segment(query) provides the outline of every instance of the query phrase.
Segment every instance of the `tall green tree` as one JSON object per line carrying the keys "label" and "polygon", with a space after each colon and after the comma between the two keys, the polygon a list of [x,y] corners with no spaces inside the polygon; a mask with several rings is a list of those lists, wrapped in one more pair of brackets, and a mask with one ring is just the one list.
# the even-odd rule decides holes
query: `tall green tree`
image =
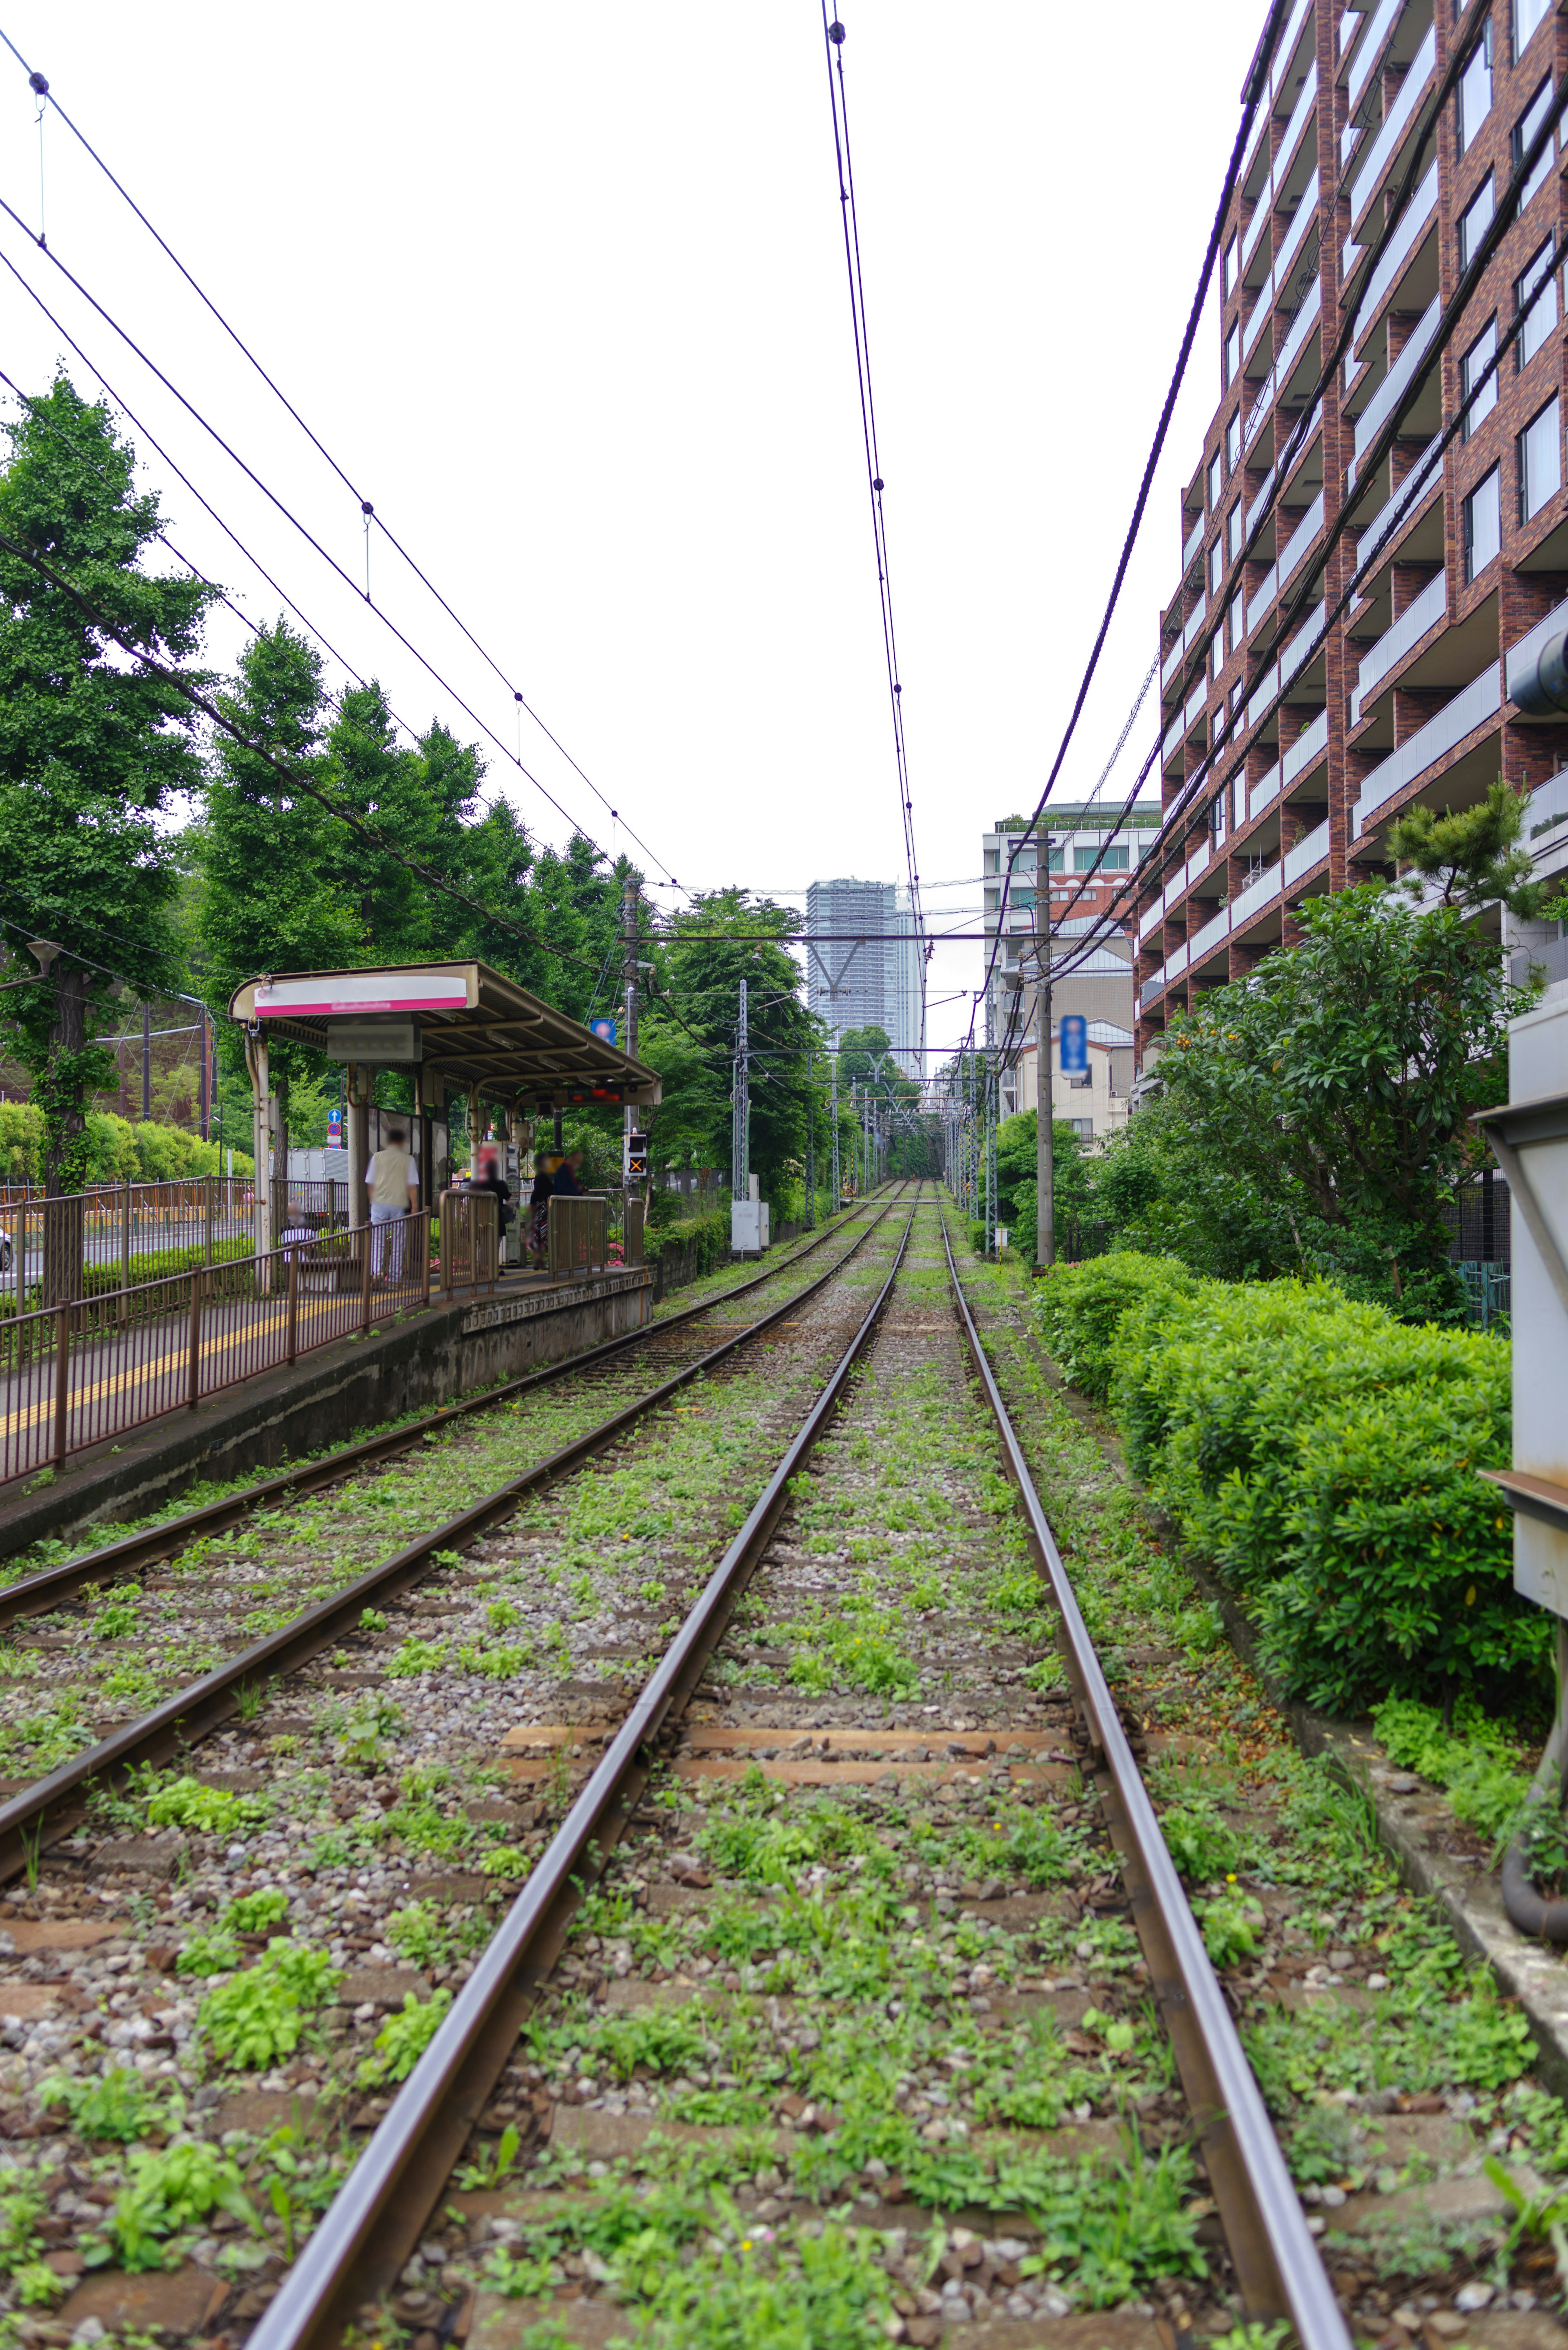
{"label": "tall green tree", "polygon": [[[1418,913],[1380,884],[1312,900],[1303,910],[1303,942],[1265,957],[1245,981],[1206,993],[1195,1011],[1172,1023],[1158,1068],[1165,1098],[1163,1161],[1143,1162],[1156,1184],[1141,1212],[1193,1215],[1192,1187],[1207,1186],[1210,1220],[1237,1211],[1258,1243],[1272,1230],[1278,1256],[1256,1271],[1330,1271],[1350,1289],[1416,1317],[1455,1310],[1445,1212],[1459,1180],[1480,1158],[1469,1118],[1503,1089],[1507,1022],[1532,1000],[1508,983],[1498,946],[1449,904]],[[1140,1152],[1141,1111],[1126,1143],[1107,1152],[1098,1184],[1120,1180],[1124,1155]]]}
{"label": "tall green tree", "polygon": [[645,1014],[639,1054],[660,1072],[666,1096],[653,1132],[659,1164],[730,1166],[732,1076],[742,977],[747,982],[751,1073],[750,1162],[765,1195],[775,1198],[799,1179],[808,1119],[807,1047],[821,1051],[821,1031],[805,1007],[803,972],[778,940],[795,926],[794,911],[770,899],[755,899],[742,888],[698,895],[672,921],[664,937],[661,982],[668,993]]}
{"label": "tall green tree", "polygon": [[[45,1186],[55,1196],[80,1189],[88,1175],[87,1105],[93,1092],[115,1082],[116,1064],[99,1039],[113,1019],[111,988],[118,979],[140,994],[182,983],[171,910],[181,883],[172,834],[158,818],[175,796],[196,789],[202,778],[190,705],[9,546],[0,545],[0,892],[9,941],[37,936],[60,945],[46,980],[0,996],[0,1012],[43,1118]],[[157,497],[136,489],[134,447],[117,434],[109,407],[82,400],[63,372],[8,432],[12,454],[0,481],[0,536],[36,553],[155,659],[204,689],[210,681],[195,667],[205,613],[218,590],[147,565],[145,558],[161,527]]]}

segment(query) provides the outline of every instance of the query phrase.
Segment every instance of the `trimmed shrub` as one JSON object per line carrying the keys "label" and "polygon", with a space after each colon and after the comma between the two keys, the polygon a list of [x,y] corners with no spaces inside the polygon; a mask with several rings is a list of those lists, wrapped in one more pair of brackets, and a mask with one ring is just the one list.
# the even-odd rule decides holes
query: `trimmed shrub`
{"label": "trimmed shrub", "polygon": [[[133,1286],[191,1272],[207,1262],[204,1243],[133,1253],[130,1261],[130,1284]],[[91,1263],[84,1267],[84,1296],[92,1297],[117,1292],[123,1284],[123,1269],[120,1260]],[[254,1254],[254,1243],[238,1237],[213,1243],[213,1261],[214,1265],[251,1259]],[[232,1294],[232,1284],[225,1284],[225,1294]]]}
{"label": "trimmed shrub", "polygon": [[1548,1619],[1512,1590],[1511,1515],[1475,1471],[1509,1461],[1510,1357],[1507,1341],[1489,1335],[1402,1324],[1378,1305],[1355,1303],[1329,1283],[1223,1283],[1192,1278],[1167,1260],[1122,1254],[1068,1269],[1043,1283],[1038,1315],[1058,1360],[1085,1391],[1108,1397],[1127,1441],[1129,1461],[1192,1544],[1254,1610],[1270,1662],[1291,1694],[1337,1711],[1395,1696],[1448,1700],[1458,1690],[1541,1669],[1549,1648]]}
{"label": "trimmed shrub", "polygon": [[694,1249],[697,1278],[711,1271],[729,1251],[731,1228],[729,1213],[726,1209],[670,1224],[645,1233],[644,1254],[647,1263],[655,1264],[661,1257]]}
{"label": "trimmed shrub", "polygon": [[1074,1385],[1102,1401],[1109,1392],[1113,1347],[1125,1317],[1133,1307],[1147,1304],[1167,1308],[1182,1305],[1197,1292],[1200,1283],[1178,1260],[1121,1251],[1076,1264],[1054,1266],[1041,1276],[1033,1296],[1041,1323],[1058,1363]]}

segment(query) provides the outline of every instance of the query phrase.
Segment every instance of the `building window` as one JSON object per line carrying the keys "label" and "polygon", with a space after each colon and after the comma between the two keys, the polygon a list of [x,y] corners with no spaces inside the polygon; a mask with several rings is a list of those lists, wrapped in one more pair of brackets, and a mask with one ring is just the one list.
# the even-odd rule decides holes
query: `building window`
{"label": "building window", "polygon": [[1233,562],[1241,553],[1244,534],[1244,521],[1241,503],[1239,499],[1232,507],[1227,519],[1226,538],[1228,560]]}
{"label": "building window", "polygon": [[1226,338],[1224,349],[1224,380],[1226,387],[1232,383],[1240,372],[1241,362],[1241,324],[1237,320],[1232,326]]}
{"label": "building window", "polygon": [[[1512,164],[1516,172],[1545,120],[1551,105],[1552,90],[1551,81],[1544,79],[1512,133]],[[1545,183],[1552,172],[1553,140],[1548,139],[1532,172],[1521,189],[1519,205],[1521,211]]]}
{"label": "building window", "polygon": [[1231,418],[1227,426],[1225,448],[1228,472],[1234,472],[1241,460],[1241,420],[1239,409]]}
{"label": "building window", "polygon": [[1058,847],[1052,847],[1049,852],[1048,866],[1049,872],[1059,872],[1064,870],[1064,848]]}
{"label": "building window", "polygon": [[1129,851],[1127,845],[1106,847],[1102,860],[1104,869],[1110,871],[1125,871],[1129,869]]}
{"label": "building window", "polygon": [[1217,537],[1209,549],[1209,590],[1211,595],[1218,591],[1222,583],[1224,573],[1224,551],[1222,538]]}
{"label": "building window", "polygon": [[1462,510],[1466,582],[1473,582],[1501,550],[1500,474],[1495,466],[1463,502]]}
{"label": "building window", "polygon": [[1230,639],[1231,653],[1241,650],[1245,636],[1245,589],[1238,591],[1231,600],[1229,609]]}
{"label": "building window", "polygon": [[1562,484],[1562,473],[1558,399],[1554,396],[1517,438],[1520,520],[1526,523],[1538,514]]}
{"label": "building window", "polygon": [[[1552,337],[1558,319],[1558,293],[1554,271],[1554,241],[1549,238],[1533,256],[1515,285],[1516,312],[1528,311],[1515,347],[1517,365],[1522,367]],[[1531,307],[1532,298],[1544,282],[1544,289]]]}
{"label": "building window", "polygon": [[1551,11],[1552,0],[1514,0],[1514,47],[1516,59],[1521,56],[1531,38]]}
{"label": "building window", "polygon": [[1497,404],[1498,393],[1496,369],[1481,382],[1482,372],[1496,359],[1497,332],[1495,317],[1462,358],[1460,368],[1461,397],[1469,402],[1465,411],[1463,436],[1468,439]]}
{"label": "building window", "polygon": [[1210,512],[1217,510],[1222,491],[1224,477],[1224,468],[1222,453],[1218,450],[1208,467],[1208,500]]}
{"label": "building window", "polygon": [[1460,268],[1468,268],[1483,235],[1491,224],[1495,211],[1495,194],[1492,176],[1489,173],[1459,219],[1458,235]]}
{"label": "building window", "polygon": [[1210,804],[1209,810],[1209,828],[1211,851],[1217,852],[1226,837],[1226,812],[1227,790],[1222,788]]}
{"label": "building window", "polygon": [[1233,234],[1225,247],[1223,260],[1223,296],[1227,297],[1234,288],[1239,274],[1239,238]]}
{"label": "building window", "polygon": [[1078,873],[1085,873],[1097,868],[1101,861],[1099,847],[1091,845],[1087,847],[1075,847],[1074,852],[1074,870]]}
{"label": "building window", "polygon": [[1074,1133],[1080,1140],[1086,1141],[1092,1140],[1094,1137],[1094,1123],[1092,1118],[1075,1118],[1068,1121]]}
{"label": "building window", "polygon": [[1459,78],[1460,152],[1467,151],[1473,142],[1492,104],[1491,26],[1489,18]]}

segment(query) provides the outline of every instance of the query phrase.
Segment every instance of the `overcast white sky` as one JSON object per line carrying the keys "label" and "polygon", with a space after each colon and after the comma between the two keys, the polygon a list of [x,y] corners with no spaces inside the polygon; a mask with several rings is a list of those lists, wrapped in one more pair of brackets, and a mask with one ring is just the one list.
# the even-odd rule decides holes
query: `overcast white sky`
{"label": "overcast white sky", "polygon": [[[654,879],[792,893],[836,874],[903,879],[819,13],[814,0],[677,12],[628,0],[430,10],[276,0],[265,10],[3,0],[0,24],[390,526],[652,853]],[[845,0],[846,58],[920,870],[932,912],[977,907],[981,832],[1037,797],[1094,632],[1189,300],[1263,11],[1260,0],[1213,0],[1196,16],[1142,0],[1089,12],[1014,1],[962,12],[925,0]],[[477,734],[456,694],[514,749],[514,700],[382,542],[371,555],[375,596],[450,683],[438,686],[13,224],[0,218],[4,253],[88,354],[78,386],[104,378],[348,662],[382,677],[401,716]],[[43,131],[47,244],[358,583],[365,567],[360,510],[56,118]],[[1059,794],[1092,785],[1147,666],[1179,561],[1177,498],[1216,394],[1219,351],[1206,322],[1114,634]],[[279,599],[132,426],[180,546],[260,620]],[[0,52],[0,194],[35,228],[41,197],[35,104],[22,71]],[[44,388],[65,338],[0,269],[0,366],[27,390]],[[578,776],[526,721],[523,759],[606,848],[627,845]],[[931,1042],[961,1035],[982,951],[955,943],[931,965]],[[493,753],[489,780],[545,838],[567,828],[531,784]],[[209,651],[231,666],[239,626],[220,613]],[[1127,756],[1147,747],[1151,704]]]}

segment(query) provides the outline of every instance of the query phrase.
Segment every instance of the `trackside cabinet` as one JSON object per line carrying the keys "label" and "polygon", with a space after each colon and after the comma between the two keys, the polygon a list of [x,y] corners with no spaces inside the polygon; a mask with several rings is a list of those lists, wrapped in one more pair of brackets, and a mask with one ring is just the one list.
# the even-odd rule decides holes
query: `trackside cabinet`
{"label": "trackside cabinet", "polygon": [[1563,1618],[1568,1617],[1568,981],[1550,986],[1534,1008],[1510,1024],[1510,1102],[1477,1119],[1509,1181],[1511,1222],[1512,1461],[1511,1471],[1486,1472],[1505,1492],[1515,1513],[1514,1577],[1518,1592]]}

